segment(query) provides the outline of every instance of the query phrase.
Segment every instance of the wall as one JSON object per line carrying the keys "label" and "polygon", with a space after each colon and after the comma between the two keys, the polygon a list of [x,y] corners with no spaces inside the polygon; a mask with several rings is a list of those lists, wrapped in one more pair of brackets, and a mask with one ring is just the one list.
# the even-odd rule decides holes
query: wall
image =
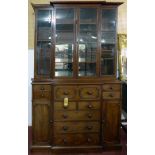
{"label": "wall", "polygon": [[[29,50],[28,51],[28,68],[29,72],[28,79],[29,86],[28,87],[28,125],[31,126],[32,124],[32,103],[31,101],[32,97],[32,93],[31,78],[33,78],[34,72],[34,38],[34,13],[33,9],[31,5],[31,3],[38,4],[49,4],[51,0],[29,0],[28,7],[28,46]],[[119,5],[118,14],[118,33],[127,33],[127,22],[126,18],[127,14],[127,0],[107,0],[107,2],[124,2],[124,4],[120,6]],[[93,0],[86,0],[89,1],[95,1]]]}

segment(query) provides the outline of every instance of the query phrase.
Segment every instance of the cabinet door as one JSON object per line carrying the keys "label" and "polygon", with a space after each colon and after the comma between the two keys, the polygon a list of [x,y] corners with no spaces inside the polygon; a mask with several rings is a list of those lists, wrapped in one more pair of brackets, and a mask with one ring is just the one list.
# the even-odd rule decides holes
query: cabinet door
{"label": "cabinet door", "polygon": [[49,105],[47,104],[42,104],[38,103],[40,104],[35,103],[34,105],[33,103],[33,144],[43,145],[48,144],[49,144],[50,135],[49,134]]}
{"label": "cabinet door", "polygon": [[114,67],[115,69],[115,61],[116,43],[116,9],[112,8],[107,8],[109,9],[102,9],[102,13],[101,28],[101,75],[113,75],[115,72]]}
{"label": "cabinet door", "polygon": [[50,76],[50,72],[51,48],[51,35],[52,31],[51,26],[52,10],[43,9],[39,9],[38,11],[37,9],[36,16],[36,48],[35,65],[36,63],[35,70],[35,74],[37,74],[37,76],[45,77],[49,77]]}
{"label": "cabinet door", "polygon": [[98,27],[97,20],[97,9],[95,8],[80,8],[79,11],[79,21],[78,30],[79,28],[78,41],[78,76],[96,76],[96,63],[97,45],[98,38],[97,35],[97,31]]}
{"label": "cabinet door", "polygon": [[55,30],[55,77],[72,77],[73,75],[73,55],[75,46],[74,46],[75,28],[75,19],[74,21],[75,12],[73,8],[56,8],[55,23],[56,21]]}
{"label": "cabinet door", "polygon": [[105,101],[103,108],[104,106],[104,119],[103,117],[105,123],[103,125],[103,141],[108,144],[109,143],[119,143],[120,125],[120,120],[121,116],[120,109],[120,102],[118,101]]}

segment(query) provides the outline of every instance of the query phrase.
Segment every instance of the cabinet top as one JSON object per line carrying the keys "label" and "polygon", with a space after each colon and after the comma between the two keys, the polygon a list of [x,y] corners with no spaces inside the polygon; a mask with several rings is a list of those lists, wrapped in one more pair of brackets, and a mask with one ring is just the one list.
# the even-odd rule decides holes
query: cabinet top
{"label": "cabinet top", "polygon": [[79,4],[90,4],[88,5],[93,4],[100,4],[105,6],[108,5],[118,6],[124,3],[125,2],[113,2],[99,1],[51,1],[50,4],[35,4],[31,3],[31,4],[33,8],[44,7],[50,7],[54,5],[61,4],[65,5],[65,4],[69,5],[67,4],[76,4],[74,5]]}

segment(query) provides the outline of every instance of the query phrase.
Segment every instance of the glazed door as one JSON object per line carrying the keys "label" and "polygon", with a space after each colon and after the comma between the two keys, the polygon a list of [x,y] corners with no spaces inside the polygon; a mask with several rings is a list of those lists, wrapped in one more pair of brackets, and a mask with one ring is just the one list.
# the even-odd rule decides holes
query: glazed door
{"label": "glazed door", "polygon": [[92,77],[96,76],[96,63],[97,45],[98,40],[97,31],[98,27],[97,20],[97,8],[91,7],[85,7],[83,8],[79,8],[78,15],[79,19],[78,20],[78,39],[77,37],[78,45],[78,76],[80,77],[84,77],[84,76],[88,77]]}
{"label": "glazed door", "polygon": [[75,47],[74,43],[75,37],[75,9],[73,8],[55,8],[55,38],[54,36],[55,40],[55,67],[54,76],[57,77],[73,77],[74,69],[73,64],[75,60],[74,59],[74,55]]}
{"label": "glazed door", "polygon": [[115,61],[116,43],[116,9],[112,8],[104,8],[103,10],[102,8],[101,19],[101,76],[106,75],[114,75],[115,73]]}
{"label": "glazed door", "polygon": [[36,12],[36,40],[35,65],[35,76],[44,77],[42,78],[49,77],[50,77],[51,63],[51,51],[52,47],[51,43],[52,25],[51,18],[52,20],[52,10],[50,9],[38,9]]}

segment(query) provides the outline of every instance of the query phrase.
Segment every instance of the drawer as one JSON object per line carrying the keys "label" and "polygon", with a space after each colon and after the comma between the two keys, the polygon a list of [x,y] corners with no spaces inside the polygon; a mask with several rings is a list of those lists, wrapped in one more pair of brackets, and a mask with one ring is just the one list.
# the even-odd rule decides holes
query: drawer
{"label": "drawer", "polygon": [[34,92],[39,91],[51,91],[51,85],[39,84],[33,84],[33,91],[36,91]]}
{"label": "drawer", "polygon": [[96,121],[100,120],[100,111],[94,110],[92,111],[65,111],[67,112],[63,111],[54,111],[54,121],[72,121],[79,120],[77,121],[84,120],[98,120]]}
{"label": "drawer", "polygon": [[56,100],[62,100],[66,97],[70,99],[75,99],[77,94],[77,91],[75,86],[56,86],[54,89],[54,96]]}
{"label": "drawer", "polygon": [[46,100],[50,101],[51,97],[51,92],[49,91],[34,91],[33,94],[33,101],[38,100]]}
{"label": "drawer", "polygon": [[66,107],[64,107],[64,102],[55,102],[54,105],[54,109],[57,110],[76,110],[76,102],[68,102],[68,106]]}
{"label": "drawer", "polygon": [[55,122],[54,125],[54,132],[57,133],[82,133],[99,132],[100,130],[100,122],[95,122],[96,121],[92,122]]}
{"label": "drawer", "polygon": [[103,92],[102,95],[103,99],[120,99],[120,92]]}
{"label": "drawer", "polygon": [[82,101],[84,102],[79,102],[78,105],[78,109],[81,110],[93,110],[91,109],[96,110],[100,109],[100,102],[98,101],[92,101],[94,102],[88,101],[86,102]]}
{"label": "drawer", "polygon": [[74,146],[79,145],[77,146],[84,145],[99,145],[100,141],[99,134],[56,134],[54,137],[54,145],[63,146]]}
{"label": "drawer", "polygon": [[100,99],[100,87],[98,86],[81,86],[80,88],[79,86],[79,91],[80,99],[85,99],[89,100],[94,99]]}
{"label": "drawer", "polygon": [[121,85],[119,84],[104,84],[102,88],[103,88],[103,91],[120,91],[121,89]]}

